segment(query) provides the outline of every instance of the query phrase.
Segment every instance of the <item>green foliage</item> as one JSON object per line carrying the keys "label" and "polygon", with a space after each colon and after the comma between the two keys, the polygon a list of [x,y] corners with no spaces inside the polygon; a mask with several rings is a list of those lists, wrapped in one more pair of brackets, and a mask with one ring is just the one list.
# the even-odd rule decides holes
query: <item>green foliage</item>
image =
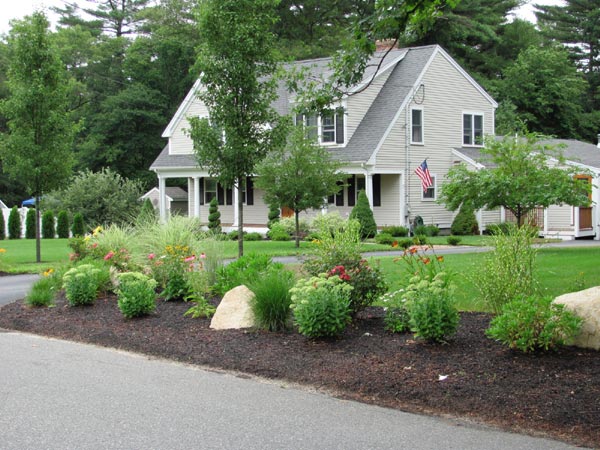
{"label": "green foliage", "polygon": [[508,234],[514,226],[515,225],[509,222],[501,222],[503,223],[491,224],[486,225],[486,230],[489,234],[493,235],[497,235]]}
{"label": "green foliage", "polygon": [[386,292],[387,286],[379,267],[372,267],[368,265],[367,261],[362,259],[358,261],[350,261],[345,265],[337,265],[328,272],[328,277],[338,277],[343,281],[353,287],[350,296],[350,307],[353,315],[355,315],[364,308],[371,305],[379,296]]}
{"label": "green foliage", "polygon": [[364,190],[362,190],[359,194],[357,201],[350,214],[349,218],[350,220],[354,219],[359,221],[360,225],[360,234],[362,239],[373,237],[377,234],[377,227],[371,207],[370,207],[368,199]]}
{"label": "green foliage", "polygon": [[218,202],[215,196],[210,202],[209,206],[208,225],[209,230],[214,234],[218,234],[221,233],[221,222],[220,220],[221,214],[218,209]]}
{"label": "green foliage", "polygon": [[247,233],[244,238],[247,241],[259,241],[263,240],[263,235],[257,232],[249,232],[251,233]]}
{"label": "green foliage", "polygon": [[291,240],[291,236],[287,231],[285,226],[279,222],[272,224],[271,228],[267,233],[268,238],[274,241],[287,241]]}
{"label": "green foliage", "polygon": [[42,218],[42,228],[41,230],[42,234],[42,238],[47,239],[55,239],[55,220],[54,213],[50,210],[48,210],[43,213]]}
{"label": "green foliage", "polygon": [[195,319],[196,318],[210,318],[216,312],[216,308],[202,295],[198,294],[193,295],[189,296],[185,299],[195,304],[191,307],[184,313],[184,316],[190,316]]}
{"label": "green foliage", "polygon": [[119,286],[117,290],[118,302],[118,307],[125,318],[133,318],[152,313],[156,307],[156,296],[155,289],[157,285],[156,281],[138,272],[127,272],[118,275]]}
{"label": "green foliage", "polygon": [[350,297],[352,286],[343,282],[339,277],[327,277],[325,273],[320,276],[299,280],[291,290],[291,308],[293,312],[294,319],[300,333],[310,338],[337,337],[343,332],[351,320]]}
{"label": "green foliage", "polygon": [[447,243],[452,246],[457,246],[462,240],[460,237],[456,236],[448,236],[447,239]]}
{"label": "green foliage", "polygon": [[479,231],[478,227],[478,223],[474,211],[470,208],[464,204],[461,205],[458,213],[454,219],[451,225],[451,233],[454,235],[473,235],[478,234]]}
{"label": "green foliage", "polygon": [[270,229],[273,224],[279,221],[280,217],[280,209],[278,205],[276,204],[270,204],[269,206],[268,219],[268,228]]}
{"label": "green foliage", "polygon": [[190,295],[190,290],[186,280],[183,273],[172,273],[168,279],[164,288],[160,294],[161,297],[163,297],[164,301],[175,301],[184,299]]}
{"label": "green foliage", "polygon": [[134,229],[129,226],[121,226],[112,224],[105,228],[98,227],[93,231],[92,236],[87,243],[87,250],[82,255],[86,254],[95,258],[106,262],[120,271],[129,271],[137,269],[135,262],[131,260],[132,253],[135,243],[132,237],[134,234]]}
{"label": "green foliage", "polygon": [[403,239],[399,241],[399,247],[400,247],[406,250],[407,249],[413,245],[413,239],[409,238],[405,239]]}
{"label": "green foliage", "polygon": [[494,251],[486,255],[480,270],[475,277],[477,286],[481,294],[482,299],[487,307],[498,315],[501,311],[504,305],[516,297],[529,296],[535,293],[537,286],[535,272],[535,267],[537,251],[532,245],[534,235],[529,227],[525,226],[519,228],[513,225],[506,234],[494,235],[493,239]]}
{"label": "green foliage", "polygon": [[429,237],[433,237],[438,236],[440,231],[438,226],[434,225],[426,225],[425,230],[425,234]]}
{"label": "green foliage", "polygon": [[309,138],[307,131],[302,127],[294,127],[290,135],[286,147],[271,152],[268,157],[257,165],[257,173],[256,186],[265,191],[265,201],[269,204],[286,205],[294,211],[296,228],[293,234],[296,238],[296,247],[299,247],[300,236],[299,213],[310,208],[316,209],[322,207],[324,198],[339,191],[340,187],[337,183],[342,181],[344,174],[339,172],[340,163],[331,159],[330,152]]}
{"label": "green foliage", "polygon": [[26,220],[25,235],[26,239],[36,239],[36,228],[35,230],[36,222],[36,212],[35,208],[29,208],[27,211]]}
{"label": "green foliage", "polygon": [[281,265],[272,263],[271,257],[264,254],[251,254],[243,256],[231,263],[218,269],[216,273],[216,282],[213,288],[214,292],[220,295],[224,295],[227,291],[256,279],[261,273],[265,273],[270,267],[281,267]]}
{"label": "green foliage", "polygon": [[426,234],[418,234],[413,237],[412,241],[414,245],[428,245],[429,243],[429,241]]}
{"label": "green foliage", "polygon": [[334,211],[326,214],[321,214],[314,217],[310,225],[309,230],[318,233],[319,231],[324,232],[328,230],[333,234],[336,230],[343,229],[347,223],[347,219],[343,218],[338,211]]}
{"label": "green foliage", "polygon": [[387,293],[379,299],[384,303],[385,315],[384,319],[385,329],[393,333],[403,333],[410,330],[410,314],[403,289],[401,289],[396,291]]}
{"label": "green foliage", "polygon": [[501,313],[492,320],[486,334],[491,338],[499,341],[511,348],[525,352],[540,350],[546,351],[563,345],[578,334],[582,325],[582,319],[564,309],[564,305],[552,303],[552,298],[535,296],[523,297],[518,296],[504,305]]}
{"label": "green foliage", "polygon": [[73,237],[82,237],[85,233],[85,228],[83,216],[80,212],[74,214],[73,219],[72,229],[71,230]]}
{"label": "green foliage", "polygon": [[128,223],[137,216],[140,206],[139,198],[142,193],[142,186],[140,182],[127,179],[110,169],[103,169],[98,172],[87,170],[80,172],[73,177],[68,185],[62,190],[53,192],[49,197],[48,201],[52,201],[53,196],[58,207],[66,210],[73,214],[80,213],[85,224],[90,227],[106,224],[113,224],[120,225]]}
{"label": "green foliage", "polygon": [[65,294],[68,301],[71,306],[80,306],[93,304],[98,295],[100,284],[99,280],[100,270],[90,264],[82,264],[67,271],[63,277],[63,286],[65,290]]}
{"label": "green foliage", "polygon": [[250,279],[248,283],[248,288],[254,293],[254,297],[251,302],[251,307],[259,327],[268,331],[282,331],[287,328],[290,315],[291,295],[290,290],[294,285],[295,280],[293,273],[286,270],[281,267],[276,267],[266,271],[254,279]]}
{"label": "green foliage", "polygon": [[382,228],[381,232],[383,233],[387,233],[394,237],[404,237],[408,236],[408,228],[401,226],[386,226]]}
{"label": "green foliage", "polygon": [[25,304],[34,307],[48,307],[54,304],[54,301],[58,292],[61,289],[62,281],[61,277],[53,271],[49,273],[47,271],[40,279],[35,282],[25,298]]}
{"label": "green foliage", "polygon": [[69,219],[67,211],[62,210],[58,213],[57,220],[57,226],[56,230],[57,232],[58,238],[69,238]]}
{"label": "green foliage", "polygon": [[[296,224],[295,217],[284,217],[279,220],[278,223],[290,236],[294,236],[296,233]],[[299,219],[299,229],[300,235],[302,235],[309,232],[310,228],[311,228],[308,221],[304,219]]]}
{"label": "green foliage", "polygon": [[6,226],[4,216],[4,215],[0,210],[0,240],[4,240],[6,237]]}
{"label": "green foliage", "polygon": [[21,221],[21,217],[17,206],[13,206],[10,212],[8,220],[8,233],[9,239],[20,239],[22,230]]}
{"label": "green foliage", "polygon": [[137,220],[140,221],[152,221],[157,220],[158,217],[151,200],[147,197],[142,203],[139,214]]}
{"label": "green foliage", "polygon": [[582,206],[589,205],[589,186],[575,179],[576,173],[581,173],[582,169],[568,166],[564,167],[554,166],[551,157],[562,163],[563,159],[553,146],[539,143],[536,135],[508,136],[500,141],[486,137],[485,148],[481,149],[483,161],[489,167],[476,171],[469,170],[464,164],[454,167],[448,172],[448,182],[443,185],[440,200],[449,209],[453,211],[462,205],[474,210],[483,208],[490,209],[502,206],[514,213],[520,226],[526,214],[535,208],[559,204]]}
{"label": "green foliage", "polygon": [[376,235],[375,238],[376,243],[384,245],[391,245],[395,242],[396,242],[395,238],[390,234],[386,232],[381,232]]}
{"label": "green foliage", "polygon": [[307,273],[316,276],[321,273],[326,273],[338,265],[346,266],[354,264],[362,259],[361,252],[360,223],[355,220],[349,220],[345,225],[333,230],[324,223],[318,233],[319,237],[315,244],[313,255],[309,256],[305,261],[303,266]]}
{"label": "green foliage", "polygon": [[[228,233],[227,234],[227,239],[235,241],[238,240],[238,230],[233,230]],[[246,234],[245,232],[244,235]]]}
{"label": "green foliage", "polygon": [[426,226],[421,224],[414,227],[413,232],[414,235],[417,236],[427,236],[427,230]]}

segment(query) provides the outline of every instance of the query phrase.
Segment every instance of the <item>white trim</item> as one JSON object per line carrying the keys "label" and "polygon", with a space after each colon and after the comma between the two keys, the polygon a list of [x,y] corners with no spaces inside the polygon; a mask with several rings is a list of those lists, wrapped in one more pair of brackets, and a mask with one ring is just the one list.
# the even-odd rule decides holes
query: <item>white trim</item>
{"label": "white trim", "polygon": [[484,169],[486,167],[482,164],[477,162],[473,159],[467,156],[458,150],[454,149],[451,150],[452,154],[462,159],[467,163],[473,166],[478,170]]}
{"label": "white trim", "polygon": [[[410,129],[406,131],[409,132],[410,138],[410,145],[416,145],[421,146],[425,145],[425,131],[424,108],[421,104],[417,106],[410,106]],[[421,111],[421,141],[413,141],[413,111]]]}
{"label": "white trim", "polygon": [[404,49],[405,51],[401,54],[391,60],[391,62],[386,65],[380,70],[376,73],[374,79],[372,76],[368,79],[363,81],[351,89],[348,94],[344,95],[344,99],[365,87],[369,82],[373,82],[383,74],[394,67],[398,63],[403,60],[408,53],[408,49]]}
{"label": "white trim", "polygon": [[[189,108],[194,99],[196,98],[197,94],[201,89],[201,82],[199,77],[187,94],[185,98],[179,107],[171,120],[162,134],[162,138],[170,138],[173,134],[175,130],[175,126],[180,122]],[[169,146],[169,154],[171,153]]]}
{"label": "white trim", "polygon": [[[461,125],[460,124],[461,135],[460,133],[461,138],[460,142],[463,147],[472,148],[484,148],[485,126],[485,113],[481,111],[467,110],[463,110],[460,117]],[[464,118],[465,114],[471,116],[471,121],[472,131],[471,138],[473,142],[472,144],[466,144],[464,141]],[[482,125],[481,129],[482,133],[482,140],[481,144],[475,144],[475,124],[474,117],[476,116],[481,116],[482,120]]]}

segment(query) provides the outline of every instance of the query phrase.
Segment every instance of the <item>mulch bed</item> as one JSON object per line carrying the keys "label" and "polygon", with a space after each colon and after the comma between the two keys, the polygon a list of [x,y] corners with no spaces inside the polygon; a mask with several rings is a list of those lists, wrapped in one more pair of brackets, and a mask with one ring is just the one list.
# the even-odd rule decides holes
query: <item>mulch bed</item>
{"label": "mulch bed", "polygon": [[58,300],[56,307],[47,309],[31,309],[18,302],[0,308],[0,327],[138,352],[158,357],[308,385],[340,397],[415,412],[453,416],[485,423],[515,431],[547,436],[594,448],[600,445],[600,352],[569,348],[552,353],[525,355],[511,351],[485,337],[484,332],[489,323],[489,315],[478,313],[462,313],[458,334],[447,345],[430,345],[414,340],[411,334],[396,335],[384,331],[381,308],[371,308],[362,314],[340,339],[321,341],[310,340],[294,332],[282,333],[255,332],[239,330],[221,331],[210,330],[208,319],[193,319],[182,316],[190,304],[158,301],[156,314],[145,318],[125,320],[118,310],[115,297],[100,298],[92,307],[68,307],[63,297]]}

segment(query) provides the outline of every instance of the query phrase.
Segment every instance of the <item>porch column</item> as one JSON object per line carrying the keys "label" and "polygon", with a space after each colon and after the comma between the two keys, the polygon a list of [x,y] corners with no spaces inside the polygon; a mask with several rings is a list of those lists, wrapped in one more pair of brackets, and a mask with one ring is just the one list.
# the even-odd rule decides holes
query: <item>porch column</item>
{"label": "porch column", "polygon": [[198,177],[193,177],[194,191],[194,217],[200,219],[200,178]]}
{"label": "porch column", "polygon": [[545,238],[548,236],[548,208],[544,208],[543,215],[544,223],[543,230],[543,234]]}
{"label": "porch column", "polygon": [[241,188],[241,186],[236,186],[233,190],[233,199],[234,217],[232,226],[236,228],[239,224],[239,217],[238,204]]}
{"label": "porch column", "polygon": [[483,218],[483,210],[481,209],[480,208],[477,212],[476,217],[477,223],[478,221],[478,226],[480,235],[483,235],[483,225],[484,227]]}
{"label": "porch column", "polygon": [[163,223],[167,221],[166,196],[166,187],[165,178],[159,176],[159,211],[160,219]]}
{"label": "porch column", "polygon": [[574,237],[579,237],[580,229],[580,209],[579,207],[575,207],[573,208],[574,214]]}
{"label": "porch column", "polygon": [[365,176],[366,180],[365,185],[366,194],[369,202],[370,207],[373,208],[373,176],[370,172],[365,172]]}
{"label": "porch column", "polygon": [[405,191],[403,179],[403,175],[399,174],[400,181],[399,184],[399,221],[398,223],[404,226],[408,227],[408,223],[407,216],[408,215],[405,195]]}
{"label": "porch column", "polygon": [[599,190],[600,182],[600,177],[596,174],[592,182],[592,225],[595,233],[594,240],[600,240],[600,223],[599,210],[598,206],[600,203],[600,188]]}
{"label": "porch column", "polygon": [[323,204],[321,208],[321,215],[326,215],[328,212],[328,198],[326,197],[324,197],[323,202]]}
{"label": "porch column", "polygon": [[506,211],[504,207],[502,205],[500,212],[500,222],[502,223],[506,222]]}

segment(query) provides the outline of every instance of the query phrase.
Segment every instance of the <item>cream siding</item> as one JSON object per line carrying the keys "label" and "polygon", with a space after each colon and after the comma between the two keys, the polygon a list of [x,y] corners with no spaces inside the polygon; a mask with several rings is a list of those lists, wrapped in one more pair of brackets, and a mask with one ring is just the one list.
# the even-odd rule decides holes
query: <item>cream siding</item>
{"label": "cream siding", "polygon": [[400,225],[404,219],[401,216],[400,208],[401,200],[401,186],[400,182],[401,178],[399,174],[381,174],[381,207],[373,207],[374,216],[377,226],[380,227],[391,225]]}
{"label": "cream siding", "polygon": [[552,205],[547,209],[548,227],[548,231],[568,231],[573,230],[574,226],[573,221],[573,207],[566,205],[560,206],[556,205]]}
{"label": "cream siding", "polygon": [[193,154],[193,144],[186,132],[189,128],[189,123],[187,119],[189,117],[208,117],[208,111],[205,105],[199,99],[194,98],[183,118],[175,125],[173,133],[169,140],[169,154]]}
{"label": "cream siding", "polygon": [[258,189],[254,189],[254,201],[252,206],[244,205],[244,223],[247,225],[264,225],[268,222],[268,217],[269,207],[265,203],[263,198],[264,196],[264,191]]}

